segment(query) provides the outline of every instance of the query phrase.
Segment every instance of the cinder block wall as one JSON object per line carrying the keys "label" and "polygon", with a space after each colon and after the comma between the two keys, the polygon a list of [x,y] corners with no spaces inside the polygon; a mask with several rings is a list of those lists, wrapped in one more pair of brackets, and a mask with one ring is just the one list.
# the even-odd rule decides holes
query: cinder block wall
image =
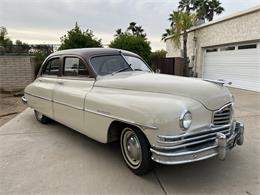
{"label": "cinder block wall", "polygon": [[34,60],[32,56],[0,56],[0,91],[10,91],[8,92],[14,91],[18,91],[23,89],[30,83],[34,80]]}

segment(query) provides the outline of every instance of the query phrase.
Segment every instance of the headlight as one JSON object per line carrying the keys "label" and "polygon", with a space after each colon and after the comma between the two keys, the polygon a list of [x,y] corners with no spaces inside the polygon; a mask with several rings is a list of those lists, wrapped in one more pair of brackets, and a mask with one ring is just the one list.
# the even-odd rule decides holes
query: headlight
{"label": "headlight", "polygon": [[181,115],[180,120],[180,127],[184,130],[186,130],[190,128],[192,121],[192,114],[188,111],[186,111]]}

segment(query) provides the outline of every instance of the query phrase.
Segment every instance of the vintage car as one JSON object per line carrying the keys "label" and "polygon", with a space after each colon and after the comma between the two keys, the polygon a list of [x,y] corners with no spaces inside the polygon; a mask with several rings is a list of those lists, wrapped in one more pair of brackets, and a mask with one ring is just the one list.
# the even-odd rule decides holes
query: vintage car
{"label": "vintage car", "polygon": [[59,51],[52,54],[45,60],[35,81],[25,88],[25,95],[21,98],[30,107],[34,109],[36,119],[42,123],[47,123],[52,119],[80,132],[97,141],[107,143],[120,140],[121,151],[126,164],[134,173],[139,175],[147,173],[152,168],[153,162],[170,165],[194,162],[217,156],[221,159],[225,158],[227,152],[235,146],[243,144],[244,125],[233,118],[233,97],[222,81],[206,81],[196,78],[191,78],[154,73],[144,61],[136,54],[123,50],[104,48],[90,48],[86,49],[75,49]]}

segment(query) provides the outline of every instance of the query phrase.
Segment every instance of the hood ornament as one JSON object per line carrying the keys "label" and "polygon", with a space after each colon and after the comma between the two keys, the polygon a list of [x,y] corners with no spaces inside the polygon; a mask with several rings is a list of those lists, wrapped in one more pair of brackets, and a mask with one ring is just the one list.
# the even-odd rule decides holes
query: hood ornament
{"label": "hood ornament", "polygon": [[215,80],[208,79],[204,79],[204,81],[206,81],[214,83],[222,86],[225,85],[232,85],[232,82],[221,79]]}

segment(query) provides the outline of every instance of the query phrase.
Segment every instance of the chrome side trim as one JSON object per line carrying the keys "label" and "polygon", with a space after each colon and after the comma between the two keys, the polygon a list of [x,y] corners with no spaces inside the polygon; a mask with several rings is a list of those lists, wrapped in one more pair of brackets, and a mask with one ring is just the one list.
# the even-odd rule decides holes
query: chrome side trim
{"label": "chrome side trim", "polygon": [[51,99],[36,95],[31,94],[29,93],[25,93],[28,95],[39,98],[45,100],[55,103],[66,106],[79,110],[82,110],[83,112],[83,108],[78,107],[65,103],[58,101],[51,100]]}
{"label": "chrome side trim", "polygon": [[133,121],[128,120],[123,118],[112,115],[107,114],[95,111],[88,109],[85,108],[84,111],[94,114],[103,116],[109,118],[117,120],[123,122],[133,125],[141,126],[142,127],[156,130],[159,128],[154,126],[142,124],[141,123],[137,123]]}
{"label": "chrome side trim", "polygon": [[71,108],[72,108],[83,111],[83,108],[78,107],[65,103],[57,101],[51,101],[54,103],[61,104],[59,105],[67,106]]}
{"label": "chrome side trim", "polygon": [[47,98],[36,95],[31,94],[27,93],[25,94],[30,95],[34,97],[35,97],[55,103],[70,107],[75,109],[80,110],[94,114],[103,116],[109,118],[117,120],[123,122],[133,125],[138,126],[145,128],[156,130],[158,129],[158,127],[134,122],[135,121],[132,121],[119,117],[105,113],[88,109],[86,108],[82,108],[71,105],[70,105],[66,103],[61,102],[52,100]]}
{"label": "chrome side trim", "polygon": [[39,98],[44,100],[51,101],[53,101],[51,99],[44,97],[32,94],[28,93],[26,93],[24,94],[28,95]]}
{"label": "chrome side trim", "polygon": [[207,79],[202,79],[205,81],[217,84],[221,86],[224,86],[224,84],[231,85],[232,85],[232,82],[226,81],[222,79],[215,80]]}

